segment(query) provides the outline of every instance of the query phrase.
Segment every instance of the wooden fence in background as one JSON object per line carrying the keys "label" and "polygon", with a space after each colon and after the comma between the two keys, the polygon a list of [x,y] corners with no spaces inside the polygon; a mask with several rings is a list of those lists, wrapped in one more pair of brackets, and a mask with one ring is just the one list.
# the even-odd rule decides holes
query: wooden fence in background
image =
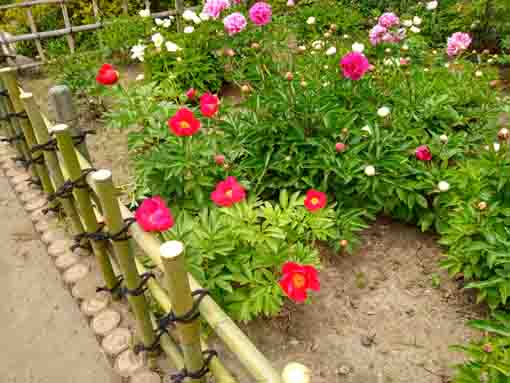
{"label": "wooden fence in background", "polygon": [[[96,0],[91,0],[94,19],[95,23],[76,26],[72,25],[66,3],[72,2],[74,0],[33,0],[25,2],[16,3],[0,6],[0,12],[16,8],[25,9],[25,14],[27,23],[31,29],[31,33],[22,34],[10,36],[0,31],[0,45],[1,51],[0,56],[11,58],[15,56],[15,51],[12,44],[23,41],[34,41],[38,53],[39,61],[34,63],[22,65],[21,67],[25,68],[39,65],[48,61],[47,60],[41,41],[45,39],[66,36],[68,46],[71,53],[74,53],[76,48],[73,34],[78,32],[93,31],[99,29],[106,23],[101,16],[101,11]],[[65,28],[46,31],[39,31],[31,8],[42,5],[49,5],[60,6]],[[151,17],[156,18],[179,15],[184,11],[183,0],[176,0],[175,3],[176,8],[160,12],[151,12]],[[128,0],[122,0],[122,14],[129,17],[128,6]],[[145,8],[150,10],[151,5],[150,0],[144,0]],[[16,66],[11,59],[10,66]]]}

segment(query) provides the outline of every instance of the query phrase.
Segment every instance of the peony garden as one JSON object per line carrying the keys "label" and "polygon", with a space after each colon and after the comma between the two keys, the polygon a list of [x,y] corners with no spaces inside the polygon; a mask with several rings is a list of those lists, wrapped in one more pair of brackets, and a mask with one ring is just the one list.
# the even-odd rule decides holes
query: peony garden
{"label": "peony garden", "polygon": [[[288,0],[270,1],[208,0],[199,4],[186,4],[182,15],[157,18],[140,3],[126,25],[115,21],[100,30],[102,53],[55,57],[57,69],[47,70],[50,77],[70,86],[99,127],[100,151],[111,151],[130,171],[123,178],[124,201],[143,230],[167,241],[183,242],[187,269],[236,322],[265,341],[269,353],[295,355],[305,365],[315,355],[311,382],[415,382],[496,383],[510,381],[510,101],[510,4],[503,0],[376,1]],[[333,360],[358,351],[366,359],[376,352],[375,365],[391,365],[389,373],[361,372],[351,357],[338,365]],[[418,317],[445,330],[434,335],[417,325],[413,343],[396,330],[401,326],[412,329]],[[355,345],[344,346],[342,321],[363,326]],[[376,350],[385,344],[383,332],[393,333],[391,341],[415,351]],[[321,328],[334,320],[339,338],[334,348]],[[406,281],[406,296],[387,281]],[[421,363],[413,359],[431,339]],[[363,298],[373,295],[372,307],[364,307]],[[307,344],[314,330],[324,337]],[[291,349],[271,346],[272,337]],[[368,312],[364,319],[348,312]],[[377,320],[365,327],[373,314]],[[388,316],[376,314],[387,309]]]}

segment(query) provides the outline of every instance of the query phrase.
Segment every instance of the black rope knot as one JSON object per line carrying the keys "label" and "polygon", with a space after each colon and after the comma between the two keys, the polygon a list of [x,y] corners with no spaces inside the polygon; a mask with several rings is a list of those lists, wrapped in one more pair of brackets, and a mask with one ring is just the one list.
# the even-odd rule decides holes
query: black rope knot
{"label": "black rope knot", "polygon": [[62,206],[61,206],[60,202],[58,202],[51,207],[48,207],[42,210],[42,212],[45,216],[46,215],[51,212],[56,213],[54,214],[59,214],[61,211]]}
{"label": "black rope knot", "polygon": [[57,143],[55,139],[51,139],[46,142],[47,143],[33,145],[31,149],[30,148],[30,153],[33,153],[39,151],[56,151],[57,149]]}
{"label": "black rope knot", "polygon": [[136,220],[133,216],[124,220],[125,224],[123,228],[116,233],[112,234],[107,232],[103,232],[105,225],[101,223],[98,228],[95,232],[85,232],[75,235],[73,239],[76,243],[70,247],[70,250],[73,251],[78,248],[90,249],[90,247],[80,243],[85,239],[89,239],[95,241],[124,241],[129,240],[130,237],[128,233],[129,228]]}
{"label": "black rope knot", "polygon": [[[89,187],[86,181],[86,177],[97,169],[93,168],[88,168],[83,170],[81,175],[75,180],[67,180],[60,186],[58,190],[51,194],[47,198],[50,203],[57,198],[70,198],[72,195],[72,191],[76,188],[85,189]],[[40,155],[40,157],[44,155]]]}
{"label": "black rope knot", "polygon": [[37,186],[42,187],[42,183],[40,179],[36,178],[31,178],[26,181],[28,185],[33,185]]}
{"label": "black rope knot", "polygon": [[105,291],[110,293],[113,294],[118,290],[121,288],[123,280],[124,280],[122,275],[120,275],[115,278],[117,278],[117,282],[115,284],[112,288],[108,288],[107,286],[101,286],[96,288],[96,292],[100,292]]}
{"label": "black rope knot", "polygon": [[8,90],[6,89],[1,89],[0,92],[0,96],[7,97],[8,97],[9,93],[8,95]]}
{"label": "black rope knot", "polygon": [[188,371],[185,367],[180,372],[176,374],[172,374],[171,377],[172,382],[176,383],[180,383],[184,382],[186,378],[196,379],[200,379],[210,372],[209,365],[212,359],[218,355],[217,351],[213,350],[207,350],[203,351],[204,363],[200,370],[192,372]]}
{"label": "black rope knot", "polygon": [[154,274],[150,272],[147,272],[140,275],[141,280],[139,286],[138,286],[134,289],[130,289],[126,287],[121,287],[119,291],[120,296],[123,297],[130,295],[133,296],[139,296],[145,293],[147,289],[146,290],[146,285],[151,278],[156,278],[155,274]]}
{"label": "black rope knot", "polygon": [[24,141],[25,139],[24,135],[21,133],[19,133],[12,137],[4,137],[0,138],[0,142],[6,142],[10,144],[17,141]]}
{"label": "black rope knot", "polygon": [[8,113],[3,117],[7,120],[14,118],[23,119],[28,119],[28,116],[26,112],[24,111],[20,112],[16,112]]}
{"label": "black rope knot", "polygon": [[87,135],[93,135],[97,134],[96,130],[92,129],[84,129],[86,130],[82,130],[80,133],[73,136],[73,141],[74,145],[79,145],[85,141]]}

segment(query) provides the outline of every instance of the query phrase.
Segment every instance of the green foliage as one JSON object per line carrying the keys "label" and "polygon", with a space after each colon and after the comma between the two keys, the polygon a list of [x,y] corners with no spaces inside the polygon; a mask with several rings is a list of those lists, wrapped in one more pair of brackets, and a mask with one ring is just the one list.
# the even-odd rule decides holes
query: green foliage
{"label": "green foliage", "polygon": [[510,317],[508,313],[500,312],[495,312],[492,320],[478,320],[469,322],[470,327],[486,332],[486,335],[478,341],[471,342],[467,345],[463,346],[456,346],[452,348],[464,352],[469,359],[467,362],[456,366],[457,372],[453,381],[455,383],[477,383],[481,382],[494,383],[507,383],[510,379]]}

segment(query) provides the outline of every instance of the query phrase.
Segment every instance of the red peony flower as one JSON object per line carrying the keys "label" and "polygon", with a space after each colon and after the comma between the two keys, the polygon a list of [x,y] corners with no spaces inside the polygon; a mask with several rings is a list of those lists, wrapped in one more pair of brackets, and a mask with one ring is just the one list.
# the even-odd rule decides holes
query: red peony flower
{"label": "red peony flower", "polygon": [[174,220],[170,211],[163,200],[160,196],[156,196],[143,200],[135,213],[135,218],[137,222],[142,228],[144,231],[151,232],[159,232],[166,231],[174,225]]}
{"label": "red peony flower", "polygon": [[215,115],[218,111],[219,107],[219,100],[217,96],[210,93],[204,93],[200,98],[200,109],[203,115],[207,117],[211,117]]}
{"label": "red peony flower", "polygon": [[313,266],[301,265],[291,262],[287,262],[283,265],[282,272],[283,276],[279,281],[279,285],[288,297],[296,302],[304,302],[307,298],[307,290],[310,289],[316,291],[320,291],[320,283],[317,271]]}
{"label": "red peony flower", "polygon": [[244,189],[237,181],[235,177],[229,176],[225,180],[220,182],[216,185],[216,189],[211,193],[211,198],[213,202],[220,206],[229,207],[238,202],[245,199],[246,194]]}
{"label": "red peony flower", "polygon": [[193,112],[186,108],[182,108],[177,111],[175,115],[168,120],[168,125],[170,129],[175,135],[180,136],[191,136],[199,130],[201,125],[199,120],[195,118]]}
{"label": "red peony flower", "polygon": [[112,85],[116,84],[119,79],[119,73],[109,64],[103,64],[99,70],[96,76],[96,81],[101,84],[104,85]]}
{"label": "red peony flower", "polygon": [[415,151],[416,158],[421,161],[430,161],[432,158],[432,154],[428,146],[426,145],[422,145],[418,147],[417,147]]}
{"label": "red peony flower", "polygon": [[223,165],[225,162],[225,156],[220,154],[218,154],[214,156],[214,160],[217,165]]}
{"label": "red peony flower", "polygon": [[307,209],[312,212],[321,209],[326,206],[327,202],[327,197],[325,193],[312,189],[307,192],[304,204]]}
{"label": "red peony flower", "polygon": [[367,59],[363,54],[356,52],[350,52],[343,57],[340,62],[340,66],[343,70],[343,74],[345,77],[355,81],[360,79],[369,69],[370,65]]}
{"label": "red peony flower", "polygon": [[340,153],[345,151],[347,147],[344,143],[341,143],[339,142],[335,144],[335,150]]}
{"label": "red peony flower", "polygon": [[186,93],[186,95],[189,100],[193,100],[195,98],[196,94],[196,90],[194,88],[190,88]]}

